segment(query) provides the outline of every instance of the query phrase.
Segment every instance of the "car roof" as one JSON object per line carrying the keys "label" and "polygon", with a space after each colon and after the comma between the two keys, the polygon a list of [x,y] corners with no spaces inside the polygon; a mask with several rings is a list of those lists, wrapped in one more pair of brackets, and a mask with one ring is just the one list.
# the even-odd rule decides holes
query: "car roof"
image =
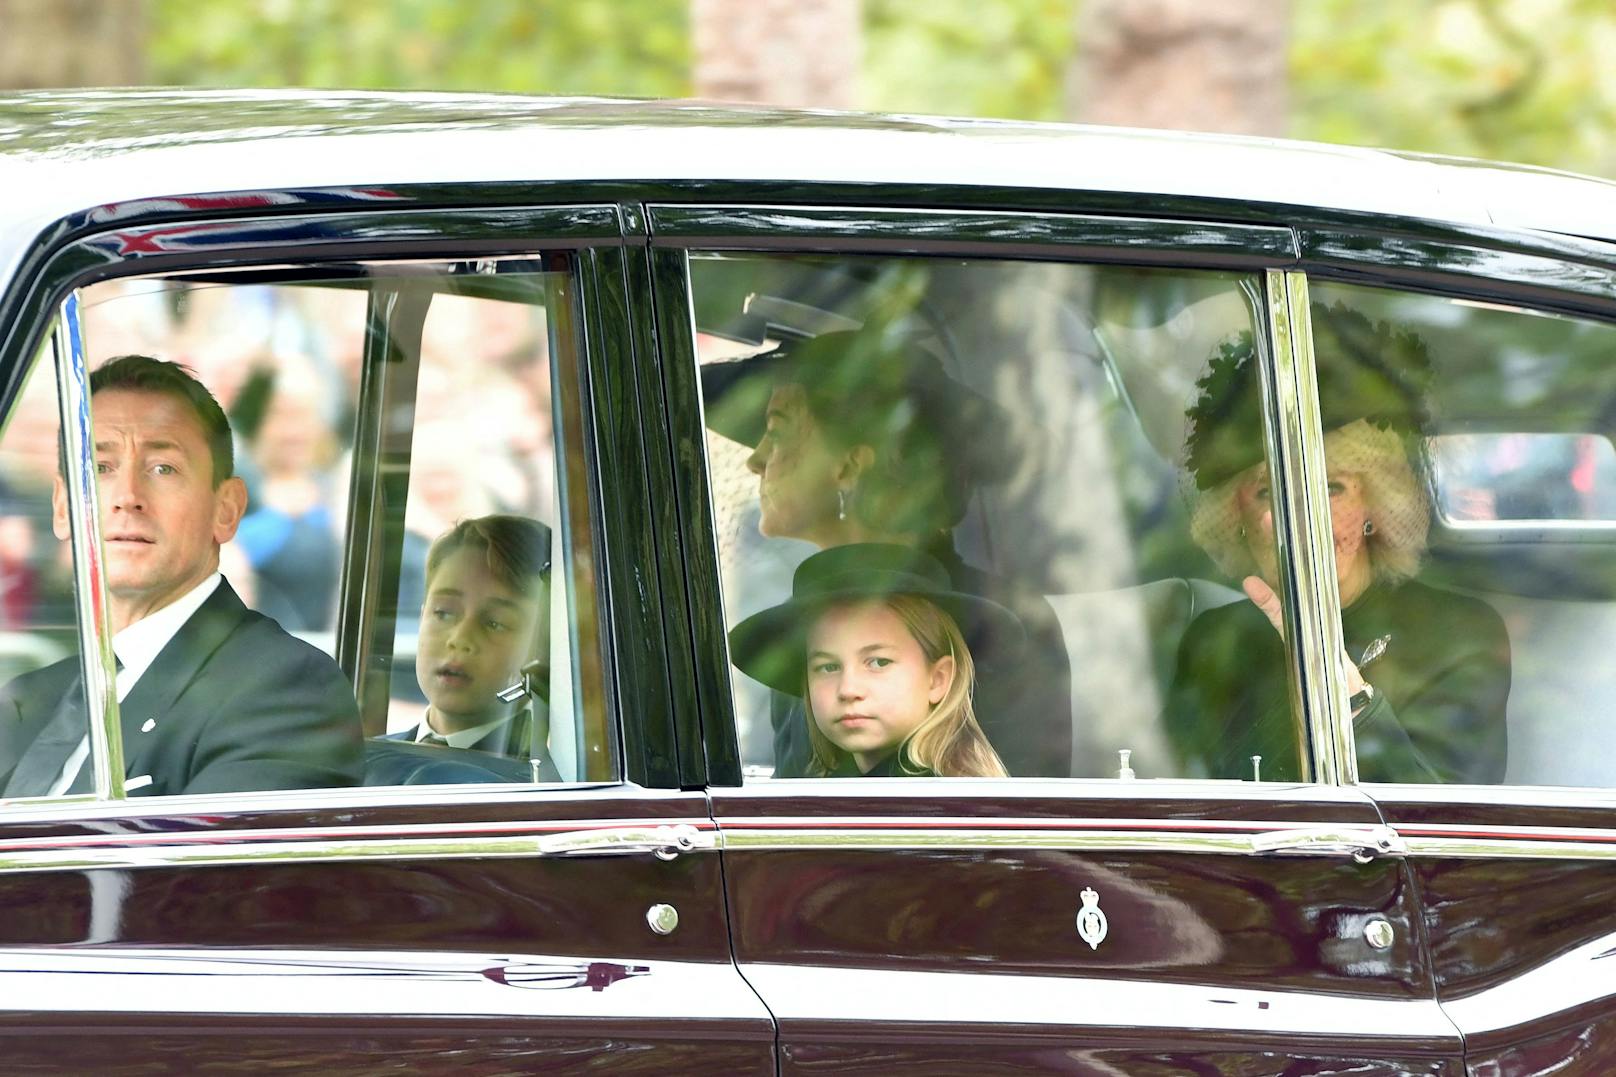
{"label": "car roof", "polygon": [[8,278],[20,248],[55,220],[104,206],[138,213],[142,201],[168,196],[477,181],[738,181],[1016,188],[1194,198],[1392,215],[1469,226],[1498,226],[1616,241],[1616,183],[1547,169],[1287,140],[1072,125],[773,109],[689,101],[634,101],[600,98],[538,98],[496,94],[280,90],[125,89],[0,93],[0,279]]}

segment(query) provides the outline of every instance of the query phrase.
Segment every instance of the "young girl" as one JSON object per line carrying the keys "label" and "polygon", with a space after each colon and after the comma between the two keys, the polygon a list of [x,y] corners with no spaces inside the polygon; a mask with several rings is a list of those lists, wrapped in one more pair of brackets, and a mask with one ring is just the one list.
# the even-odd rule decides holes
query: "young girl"
{"label": "young girl", "polygon": [[823,550],[804,561],[794,576],[792,599],[740,623],[730,635],[734,660],[740,669],[769,686],[803,696],[813,757],[812,776],[1006,776],[1005,768],[982,732],[971,707],[975,668],[966,634],[990,639],[1000,647],[1021,637],[1021,625],[1007,610],[985,599],[953,591],[941,564],[908,546],[859,544]]}

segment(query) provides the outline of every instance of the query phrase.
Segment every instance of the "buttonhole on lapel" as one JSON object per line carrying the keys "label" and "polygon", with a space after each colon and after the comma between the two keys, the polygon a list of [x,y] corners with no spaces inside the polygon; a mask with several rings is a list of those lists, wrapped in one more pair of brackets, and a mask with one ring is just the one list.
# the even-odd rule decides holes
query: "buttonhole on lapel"
{"label": "buttonhole on lapel", "polygon": [[154,718],[147,718],[140,728],[141,733],[147,733],[153,731],[156,724]]}

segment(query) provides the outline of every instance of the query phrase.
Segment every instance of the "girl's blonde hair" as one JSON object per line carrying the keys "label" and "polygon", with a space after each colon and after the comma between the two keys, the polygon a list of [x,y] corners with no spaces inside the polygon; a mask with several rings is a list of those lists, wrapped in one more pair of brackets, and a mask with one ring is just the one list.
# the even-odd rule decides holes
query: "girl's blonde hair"
{"label": "girl's blonde hair", "polygon": [[[954,675],[946,693],[917,728],[898,747],[900,765],[907,769],[928,770],[943,777],[1007,777],[1008,773],[977,722],[972,701],[975,673],[969,649],[954,619],[929,600],[915,595],[895,594],[871,598],[896,614],[919,646],[929,665],[948,655],[954,657]],[[803,694],[809,738],[813,754],[810,775],[823,777],[831,773],[846,755],[819,728],[812,711],[811,695],[805,688]]]}

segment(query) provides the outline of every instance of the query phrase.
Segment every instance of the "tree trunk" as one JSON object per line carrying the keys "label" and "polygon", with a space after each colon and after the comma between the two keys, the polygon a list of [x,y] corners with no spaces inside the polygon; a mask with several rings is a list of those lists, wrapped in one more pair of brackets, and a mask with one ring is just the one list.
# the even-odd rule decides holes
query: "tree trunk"
{"label": "tree trunk", "polygon": [[860,62],[860,0],[691,0],[691,21],[695,52],[694,92],[701,98],[792,106],[852,108],[857,100],[857,78]]}
{"label": "tree trunk", "polygon": [[140,84],[144,75],[145,0],[0,0],[0,89],[21,89]]}
{"label": "tree trunk", "polygon": [[1282,136],[1287,126],[1287,50],[1289,34],[1289,0],[1084,0],[1078,18],[1078,54],[1069,99],[1069,113],[1086,122],[1132,126]]}

